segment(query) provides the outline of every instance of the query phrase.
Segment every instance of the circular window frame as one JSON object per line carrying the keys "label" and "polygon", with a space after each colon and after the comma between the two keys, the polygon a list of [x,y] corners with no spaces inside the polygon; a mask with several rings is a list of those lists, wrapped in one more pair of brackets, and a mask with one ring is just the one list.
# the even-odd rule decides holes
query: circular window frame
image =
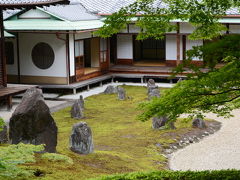
{"label": "circular window frame", "polygon": [[54,64],[55,58],[55,54],[53,48],[48,43],[44,42],[39,42],[32,48],[31,55],[33,64],[38,68],[42,70],[45,70],[50,68]]}

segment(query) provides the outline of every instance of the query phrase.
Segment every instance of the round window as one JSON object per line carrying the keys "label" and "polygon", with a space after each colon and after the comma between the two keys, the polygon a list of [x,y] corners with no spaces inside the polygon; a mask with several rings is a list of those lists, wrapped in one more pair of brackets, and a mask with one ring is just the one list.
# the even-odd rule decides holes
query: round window
{"label": "round window", "polygon": [[32,50],[32,60],[35,65],[36,66],[41,69],[47,69],[51,67],[54,61],[54,52],[50,45],[49,45],[46,43],[41,42],[41,43],[36,44]]}

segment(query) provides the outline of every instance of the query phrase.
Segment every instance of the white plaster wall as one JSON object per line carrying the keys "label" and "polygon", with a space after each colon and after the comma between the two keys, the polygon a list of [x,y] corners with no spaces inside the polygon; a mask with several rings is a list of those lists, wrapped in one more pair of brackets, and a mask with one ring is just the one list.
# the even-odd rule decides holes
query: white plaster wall
{"label": "white plaster wall", "polygon": [[195,28],[190,24],[188,23],[182,22],[184,23],[180,23],[180,33],[187,33],[188,34],[193,32]]}
{"label": "white plaster wall", "polygon": [[133,59],[133,48],[132,35],[117,35],[117,58],[120,59]]}
{"label": "white plaster wall", "polygon": [[[59,77],[67,77],[66,64],[66,45],[64,41],[57,38],[55,34],[48,34],[28,33],[20,33],[19,36],[19,43],[20,65],[20,71],[21,75],[32,76],[40,76]],[[32,61],[31,53],[33,48],[36,44],[42,42],[44,42],[49,44],[52,48],[54,52],[55,56],[54,62],[52,66],[50,68],[43,70],[36,67]],[[61,37],[66,39],[66,35],[62,36]]]}
{"label": "white plaster wall", "polygon": [[17,41],[14,37],[14,39],[6,39],[7,42],[13,42],[14,46],[14,64],[10,65],[7,65],[7,74],[10,75],[18,75],[18,67],[17,60],[18,62],[17,55]]}
{"label": "white plaster wall", "polygon": [[69,63],[70,67],[70,76],[74,76],[75,74],[75,62],[74,47],[74,36],[75,35],[71,34],[69,36],[69,59],[70,63],[69,61],[70,65]]}
{"label": "white plaster wall", "polygon": [[83,32],[81,33],[82,32],[75,34],[75,40],[83,39],[90,38],[92,37],[92,33],[90,32]]}
{"label": "white plaster wall", "polygon": [[139,33],[141,31],[140,27],[136,26],[133,24],[129,24],[129,33]]}
{"label": "white plaster wall", "polygon": [[229,32],[232,33],[236,33],[240,34],[240,25],[229,25]]}
{"label": "white plaster wall", "polygon": [[[187,37],[186,42],[186,51],[192,49],[193,46],[198,46],[203,45],[203,40],[189,40]],[[198,58],[193,58],[193,60],[201,60]]]}
{"label": "white plaster wall", "polygon": [[[177,36],[175,35],[166,35],[166,60],[177,60]],[[183,58],[183,54],[182,41],[182,36],[180,36],[180,60],[184,59]]]}

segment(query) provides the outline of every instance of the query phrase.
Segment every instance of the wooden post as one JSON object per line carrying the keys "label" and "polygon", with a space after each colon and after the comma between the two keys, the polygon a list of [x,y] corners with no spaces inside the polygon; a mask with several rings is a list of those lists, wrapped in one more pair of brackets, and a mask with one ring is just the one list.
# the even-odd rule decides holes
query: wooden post
{"label": "wooden post", "polygon": [[226,24],[227,29],[226,34],[229,34],[230,32],[230,30],[229,23]]}
{"label": "wooden post", "polygon": [[179,35],[180,31],[180,25],[178,21],[177,23],[177,38],[176,36],[177,40],[177,43],[176,41],[177,45],[177,61],[176,65],[179,65],[180,63],[180,33]]}
{"label": "wooden post", "polygon": [[4,32],[3,17],[3,9],[0,9],[0,30],[1,28],[0,37],[1,35],[0,40],[0,64],[1,68],[0,66],[2,73],[2,77],[1,77],[3,82],[2,83],[3,86],[6,87],[7,87],[7,82],[6,67],[5,51],[5,45]]}
{"label": "wooden post", "polygon": [[12,96],[8,96],[7,99],[7,105],[8,111],[11,111],[12,107]]}

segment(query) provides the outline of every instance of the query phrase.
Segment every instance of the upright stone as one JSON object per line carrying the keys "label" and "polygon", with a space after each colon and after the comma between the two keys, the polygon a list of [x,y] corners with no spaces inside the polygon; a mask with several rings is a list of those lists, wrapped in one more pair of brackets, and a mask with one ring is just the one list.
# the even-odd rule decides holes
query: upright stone
{"label": "upright stone", "polygon": [[148,90],[148,94],[154,89],[158,89],[158,86],[156,85],[154,80],[153,79],[149,79],[147,85]]}
{"label": "upright stone", "polygon": [[197,118],[193,120],[192,123],[192,127],[197,128],[198,128],[202,129],[207,127],[203,119],[199,118]]}
{"label": "upright stone", "polygon": [[36,145],[45,144],[45,152],[49,152],[52,153],[56,152],[57,140],[57,133],[58,131],[55,122],[50,113],[49,107],[45,104],[41,89],[31,88],[25,93],[20,104],[18,106],[14,112],[10,120],[9,127],[10,127],[9,132],[9,136],[11,144],[17,144],[21,142],[23,143]]}
{"label": "upright stone", "polygon": [[159,89],[152,89],[148,94],[148,99],[150,100],[154,97],[160,97],[160,93]]}
{"label": "upright stone", "polygon": [[104,92],[104,94],[116,94],[117,92],[117,87],[110,85],[108,86],[107,87]]}
{"label": "upright stone", "polygon": [[[161,116],[163,117],[153,117],[152,120],[152,128],[155,129],[160,129],[166,125],[168,120],[170,120],[165,116]],[[169,127],[171,129],[176,129],[176,127],[175,127],[173,122],[170,122]]]}
{"label": "upright stone", "polygon": [[84,116],[84,114],[82,106],[85,106],[81,103],[83,102],[79,99],[78,100],[77,99],[73,105],[72,104],[71,113],[71,117],[75,119],[82,119]]}
{"label": "upright stone", "polygon": [[1,126],[0,135],[0,144],[3,144],[8,142],[7,126],[3,126],[2,128]]}
{"label": "upright stone", "polygon": [[85,108],[84,103],[85,105],[84,100],[84,99],[82,95],[81,94],[79,98],[80,102],[80,105],[83,110]]}
{"label": "upright stone", "polygon": [[156,85],[154,80],[153,79],[149,79],[147,84],[148,92],[148,99],[150,100],[154,97],[160,97],[160,92],[157,85]]}
{"label": "upright stone", "polygon": [[168,118],[164,116],[162,117],[153,117],[152,120],[152,128],[154,129],[158,129],[164,126],[165,126],[166,123],[168,119]]}
{"label": "upright stone", "polygon": [[70,138],[70,149],[74,152],[81,154],[88,154],[93,152],[94,148],[93,144],[92,133],[91,129],[87,124],[86,122],[82,122],[75,124],[72,129],[72,132]]}
{"label": "upright stone", "polygon": [[126,93],[125,89],[124,89],[120,87],[117,88],[118,92],[118,99],[121,100],[125,100],[126,98]]}

